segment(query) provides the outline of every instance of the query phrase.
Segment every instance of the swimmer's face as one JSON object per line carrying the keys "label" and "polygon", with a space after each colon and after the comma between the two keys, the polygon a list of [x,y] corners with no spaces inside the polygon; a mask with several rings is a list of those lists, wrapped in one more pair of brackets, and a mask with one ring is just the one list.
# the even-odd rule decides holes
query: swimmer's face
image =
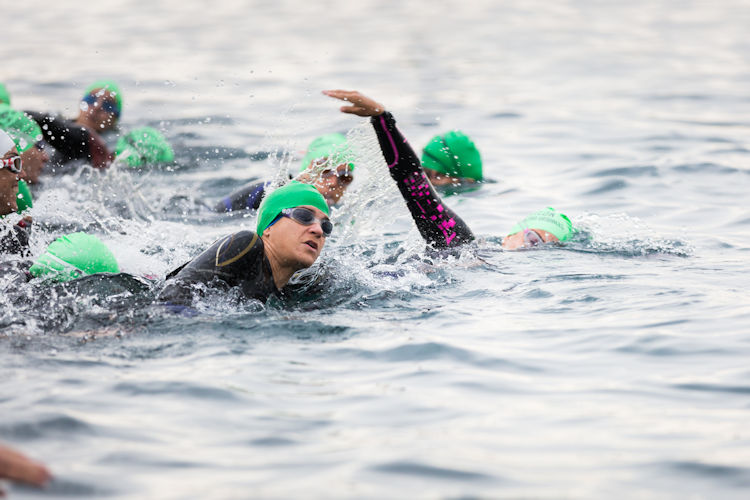
{"label": "swimmer's face", "polygon": [[[330,207],[338,203],[346,190],[352,182],[353,178],[348,164],[341,164],[333,168],[328,168],[320,172],[314,185],[326,200]],[[310,167],[314,170],[316,165],[324,165],[328,158],[324,158],[312,162]]]}
{"label": "swimmer's face", "polygon": [[450,176],[445,174],[428,168],[424,168],[425,174],[433,186],[458,185],[465,183],[472,183],[477,182],[473,179],[467,178],[462,178]]}
{"label": "swimmer's face", "polygon": [[523,229],[525,230],[506,236],[503,240],[502,245],[505,250],[513,250],[525,248],[531,248],[541,244],[559,242],[558,238],[552,234],[546,231],[538,229]]}
{"label": "swimmer's face", "polygon": [[81,118],[98,132],[101,132],[113,129],[116,125],[120,114],[117,110],[117,103],[114,94],[104,89],[94,89],[81,100],[80,107],[80,112],[79,119]]}
{"label": "swimmer's face", "polygon": [[[320,224],[316,221],[309,225],[304,225],[288,217],[281,217],[277,222],[264,231],[263,237],[270,240],[276,254],[283,265],[299,269],[310,267],[315,262],[323,248],[326,239]],[[314,206],[302,205],[302,207],[309,209],[318,220],[328,219],[327,215]]]}
{"label": "swimmer's face", "polygon": [[23,170],[20,176],[21,178],[29,183],[34,184],[38,182],[40,175],[49,159],[49,156],[40,143],[38,143],[27,150],[20,155],[23,163]]}
{"label": "swimmer's face", "polygon": [[[3,167],[0,171],[0,215],[6,215],[15,212],[17,209],[18,183],[18,175]],[[3,159],[9,158],[14,156],[18,156],[17,150],[14,145],[12,149],[3,155]]]}

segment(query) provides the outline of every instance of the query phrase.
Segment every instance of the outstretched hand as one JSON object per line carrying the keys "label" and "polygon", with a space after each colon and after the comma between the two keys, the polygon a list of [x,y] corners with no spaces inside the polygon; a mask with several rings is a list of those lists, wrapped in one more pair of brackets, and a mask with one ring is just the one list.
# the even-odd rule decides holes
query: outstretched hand
{"label": "outstretched hand", "polygon": [[[6,446],[0,445],[0,479],[8,479],[25,483],[37,486],[44,486],[50,481],[51,475],[45,466],[28,458],[20,453]],[[0,490],[0,497],[4,496],[2,490]]]}
{"label": "outstretched hand", "polygon": [[341,100],[350,102],[351,105],[341,107],[340,110],[343,112],[365,117],[370,116],[379,116],[385,111],[385,107],[373,100],[361,94],[357,91],[337,90],[324,90],[322,94]]}

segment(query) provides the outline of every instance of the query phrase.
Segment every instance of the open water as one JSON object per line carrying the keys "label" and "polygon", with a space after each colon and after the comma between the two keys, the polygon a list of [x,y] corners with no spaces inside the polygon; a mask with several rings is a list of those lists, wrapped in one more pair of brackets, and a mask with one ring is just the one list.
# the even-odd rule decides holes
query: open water
{"label": "open water", "polygon": [[[112,248],[125,272],[138,278],[87,279],[67,288],[30,284],[15,290],[0,281],[0,439],[47,463],[57,478],[45,492],[14,486],[11,498],[279,498],[494,498],[585,499],[612,498],[747,498],[750,493],[750,69],[750,4],[746,1],[481,1],[246,1],[198,2],[118,0],[105,2],[17,2],[3,6],[2,76],[19,109],[52,110],[73,116],[84,86],[104,76],[122,83],[125,104],[121,129],[150,124],[163,130],[177,151],[175,168],[78,174],[47,178],[35,201],[35,253],[61,234],[81,228],[98,235]],[[209,296],[195,318],[173,317],[149,305],[165,274],[229,231],[255,227],[253,216],[213,214],[204,207],[250,179],[273,178],[293,169],[312,137],[332,131],[348,132],[361,151],[357,179],[333,219],[338,223],[315,269],[322,289],[295,303],[247,303],[230,296]],[[386,104],[416,149],[436,133],[459,127],[473,138],[483,154],[486,175],[493,181],[446,199],[481,239],[458,258],[430,259],[360,119],[338,113],[338,103],[319,94],[325,88],[356,88]],[[516,220],[548,204],[568,213],[583,233],[567,247],[504,253],[499,240]]]}

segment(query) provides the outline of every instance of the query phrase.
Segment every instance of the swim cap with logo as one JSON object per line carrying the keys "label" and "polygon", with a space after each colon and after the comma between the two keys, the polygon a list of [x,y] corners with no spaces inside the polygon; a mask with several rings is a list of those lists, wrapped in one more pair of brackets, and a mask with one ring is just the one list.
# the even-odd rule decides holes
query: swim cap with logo
{"label": "swim cap with logo", "polygon": [[522,220],[512,227],[508,235],[514,234],[525,229],[536,229],[548,232],[556,237],[561,241],[565,241],[570,238],[575,231],[569,218],[565,215],[557,211],[554,208],[548,207],[533,213]]}
{"label": "swim cap with logo", "polygon": [[423,150],[422,159],[422,166],[452,177],[467,178],[479,181],[483,179],[482,170],[482,162],[480,154],[473,142],[463,132],[455,130],[433,137]]}
{"label": "swim cap with logo", "polygon": [[341,164],[348,163],[350,171],[354,171],[354,156],[349,147],[345,135],[338,133],[332,133],[316,137],[310,144],[306,153],[301,162],[300,171],[301,172],[307,169],[312,161],[323,158],[328,158],[328,165],[335,167]]}
{"label": "swim cap with logo", "polygon": [[9,92],[7,90],[6,86],[2,83],[0,83],[0,103],[4,103],[10,105],[11,101]]}
{"label": "swim cap with logo", "polygon": [[29,271],[34,277],[42,277],[51,281],[62,282],[97,273],[119,273],[119,268],[115,258],[110,250],[95,236],[80,232],[60,237],[49,245],[43,254],[36,259]]}
{"label": "swim cap with logo", "polygon": [[297,181],[291,181],[290,183],[283,186],[266,195],[258,209],[258,218],[256,232],[261,237],[264,231],[284,209],[305,205],[313,206],[319,209],[327,215],[330,213],[328,205],[324,198],[316,188],[308,184],[304,184]]}
{"label": "swim cap with logo", "polygon": [[116,156],[122,159],[131,167],[138,167],[146,164],[167,163],[174,161],[174,151],[164,136],[157,130],[151,127],[140,127],[129,132],[118,139],[115,150]]}
{"label": "swim cap with logo", "polygon": [[40,127],[31,117],[24,113],[13,109],[8,104],[0,104],[0,128],[8,133],[15,143],[19,153],[22,153],[29,149],[35,144],[42,139],[42,133]]}
{"label": "swim cap with logo", "polygon": [[17,209],[17,213],[21,214],[26,210],[33,207],[33,202],[31,193],[29,188],[26,182],[20,179],[18,182]]}
{"label": "swim cap with logo", "polygon": [[111,80],[103,79],[104,80],[99,80],[93,83],[87,87],[84,93],[84,97],[89,94],[94,90],[105,89],[112,93],[115,99],[119,115],[122,111],[123,100],[122,102],[122,94],[119,87],[115,82]]}

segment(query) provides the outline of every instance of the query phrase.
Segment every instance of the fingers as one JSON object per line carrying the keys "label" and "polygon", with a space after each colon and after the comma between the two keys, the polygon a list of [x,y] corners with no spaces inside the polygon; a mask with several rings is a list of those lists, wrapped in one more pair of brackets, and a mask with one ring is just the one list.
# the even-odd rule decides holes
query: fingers
{"label": "fingers", "polygon": [[7,447],[0,446],[0,478],[5,478],[37,486],[43,486],[48,483],[51,478],[51,474],[45,466],[30,459],[18,452]]}
{"label": "fingers", "polygon": [[344,106],[340,108],[341,112],[363,116],[376,116],[384,113],[384,106],[356,91],[339,90],[324,90],[323,94],[331,97],[350,102],[352,106]]}
{"label": "fingers", "polygon": [[355,102],[355,99],[362,97],[360,93],[356,91],[351,91],[338,89],[336,90],[327,90],[321,91],[324,95],[346,101]]}

